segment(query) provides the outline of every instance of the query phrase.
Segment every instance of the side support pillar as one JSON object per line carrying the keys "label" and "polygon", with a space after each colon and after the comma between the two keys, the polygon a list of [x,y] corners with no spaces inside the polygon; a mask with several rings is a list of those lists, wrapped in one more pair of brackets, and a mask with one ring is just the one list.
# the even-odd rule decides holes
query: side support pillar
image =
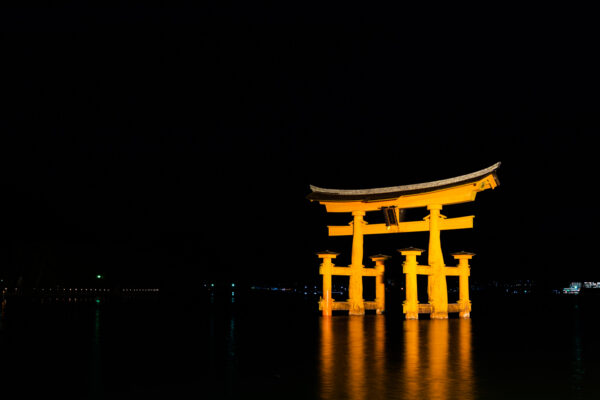
{"label": "side support pillar", "polygon": [[364,307],[363,290],[362,278],[363,260],[363,226],[365,222],[363,218],[366,213],[363,211],[353,211],[353,235],[351,259],[351,266],[350,264],[351,273],[349,281],[349,297],[348,301],[350,309],[349,310],[349,315],[364,315],[365,311]]}
{"label": "side support pillar", "polygon": [[333,307],[332,290],[332,276],[333,266],[332,259],[336,258],[339,253],[325,251],[323,252],[316,253],[319,258],[323,260],[320,269],[320,274],[322,275],[323,283],[322,291],[323,295],[320,302],[322,312],[322,316],[331,316]]}
{"label": "side support pillar", "polygon": [[403,265],[403,272],[405,275],[405,290],[406,298],[403,304],[403,310],[406,319],[418,319],[418,303],[417,280],[417,264],[416,257],[420,255],[424,250],[410,247],[412,248],[409,248],[397,250],[405,257],[405,261]]}
{"label": "side support pillar", "polygon": [[375,289],[376,293],[376,297],[375,301],[377,306],[376,311],[377,314],[382,314],[385,310],[385,285],[384,276],[385,268],[384,264],[385,260],[389,259],[390,257],[386,255],[378,254],[369,258],[375,262],[376,278]]}
{"label": "side support pillar", "polygon": [[459,306],[459,318],[470,318],[471,304],[469,296],[469,281],[470,271],[469,260],[476,254],[467,252],[452,253],[453,257],[458,260],[459,280],[459,298],[458,302]]}
{"label": "side support pillar", "polygon": [[441,246],[440,233],[440,219],[444,217],[440,213],[442,206],[438,204],[432,204],[427,207],[430,212],[429,219],[429,229],[430,233],[428,257],[428,263],[431,268],[431,272],[428,278],[428,294],[431,311],[430,317],[433,319],[448,319],[448,300],[445,267]]}

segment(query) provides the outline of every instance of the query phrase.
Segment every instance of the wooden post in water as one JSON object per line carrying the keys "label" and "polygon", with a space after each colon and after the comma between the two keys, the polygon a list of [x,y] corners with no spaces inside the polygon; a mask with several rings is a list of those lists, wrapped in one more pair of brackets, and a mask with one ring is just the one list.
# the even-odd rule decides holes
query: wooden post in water
{"label": "wooden post in water", "polygon": [[459,298],[458,302],[459,308],[459,318],[470,318],[471,304],[469,296],[469,281],[470,271],[469,260],[476,254],[462,251],[463,252],[452,253],[451,255],[458,260],[459,286]]}
{"label": "wooden post in water", "polygon": [[382,314],[385,310],[385,283],[384,278],[385,268],[384,264],[385,260],[389,259],[390,257],[382,254],[378,254],[370,257],[375,263],[376,274],[375,279],[376,279],[375,288],[376,296],[375,300],[376,304],[376,314]]}
{"label": "wooden post in water", "polygon": [[428,294],[431,310],[430,319],[448,319],[448,300],[446,276],[440,237],[440,221],[443,217],[440,213],[442,206],[438,204],[430,204],[427,207],[430,212],[429,218],[429,228],[430,236],[429,241],[428,262],[431,270],[428,279]]}
{"label": "wooden post in water", "polygon": [[419,310],[418,309],[417,269],[418,263],[417,265],[416,257],[420,255],[424,250],[411,247],[398,250],[405,257],[405,261],[403,265],[403,272],[405,275],[405,300],[403,304],[403,310],[406,319],[418,319]]}
{"label": "wooden post in water", "polygon": [[363,275],[362,271],[364,267],[363,264],[363,226],[365,223],[363,217],[366,213],[363,211],[353,211],[353,235],[350,271],[351,273],[349,283],[349,296],[348,300],[349,306],[349,315],[364,315],[365,312],[363,294],[363,288],[362,279]]}
{"label": "wooden post in water", "polygon": [[320,274],[323,276],[321,306],[323,316],[331,316],[333,308],[332,289],[332,278],[333,266],[332,259],[336,258],[339,253],[325,251],[317,253],[318,257],[323,260],[320,269]]}

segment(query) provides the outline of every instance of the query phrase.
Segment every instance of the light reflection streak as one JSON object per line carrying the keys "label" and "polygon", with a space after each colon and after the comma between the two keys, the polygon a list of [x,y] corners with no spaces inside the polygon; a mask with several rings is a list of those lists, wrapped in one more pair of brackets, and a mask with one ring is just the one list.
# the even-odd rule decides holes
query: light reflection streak
{"label": "light reflection streak", "polygon": [[101,398],[103,387],[102,389],[101,356],[101,342],[100,338],[101,332],[100,328],[101,326],[101,310],[99,305],[97,304],[95,312],[93,337],[91,362],[90,371],[90,390],[91,398]]}
{"label": "light reflection streak", "polygon": [[448,333],[448,320],[434,319],[427,322],[427,338],[428,365],[428,398],[434,400],[448,399],[448,380],[454,371],[449,370]]}
{"label": "light reflection streak", "polygon": [[336,399],[345,398],[358,400],[380,398],[372,395],[380,392],[384,386],[386,365],[385,350],[385,316],[353,316],[348,318],[337,318],[327,317],[321,319],[320,364],[320,391],[322,399]]}
{"label": "light reflection streak", "polygon": [[321,386],[321,393],[323,398],[327,399],[334,398],[332,393],[335,386],[334,375],[334,360],[335,356],[334,351],[333,328],[333,318],[329,317],[321,318],[321,347],[320,352]]}
{"label": "light reflection streak", "polygon": [[364,387],[365,389],[365,352],[364,317],[360,316],[350,316],[348,319],[348,349],[349,363],[348,378],[349,399],[360,400],[365,398]]}
{"label": "light reflection streak", "polygon": [[583,358],[582,333],[579,307],[576,305],[573,316],[574,320],[574,327],[573,336],[574,340],[573,347],[572,370],[570,378],[572,390],[576,395],[581,396],[583,395],[583,379],[585,374],[585,370],[583,362]]}
{"label": "light reflection streak", "polygon": [[459,394],[464,393],[464,399],[475,399],[475,381],[473,369],[472,354],[472,327],[470,318],[453,320],[452,322],[458,325],[457,333],[458,339],[457,348],[458,346],[458,360],[457,364],[458,378],[457,390]]}
{"label": "light reflection streak", "polygon": [[227,380],[226,392],[228,397],[233,396],[236,378],[235,374],[236,370],[236,322],[233,314],[230,318],[228,332],[226,340],[227,340],[226,348],[227,352],[226,358]]}
{"label": "light reflection streak", "polygon": [[431,320],[405,320],[398,326],[386,326],[385,316],[353,316],[346,318],[321,318],[320,366],[320,393],[322,399],[412,399],[444,400],[458,398],[462,400],[475,399],[475,393],[472,354],[471,319]]}
{"label": "light reflection streak", "polygon": [[420,358],[420,340],[419,336],[420,332],[420,326],[423,322],[416,320],[404,320],[404,375],[403,379],[399,379],[397,384],[400,384],[399,392],[403,392],[408,395],[417,396],[422,388],[422,383],[420,377],[422,374],[422,364]]}
{"label": "light reflection streak", "polygon": [[3,295],[5,294],[3,292],[2,295],[0,305],[0,330],[1,332],[4,328],[3,322],[5,317],[6,301],[6,300]]}
{"label": "light reflection streak", "polygon": [[386,363],[385,352],[386,344],[385,340],[386,338],[385,323],[386,321],[384,316],[379,315],[375,317],[374,324],[374,331],[373,335],[374,339],[374,352],[373,361],[374,367],[372,372],[371,370],[371,377],[373,381],[373,385],[376,390],[374,391],[371,390],[372,394],[368,398],[379,398],[378,394],[385,393],[386,385],[385,379]]}

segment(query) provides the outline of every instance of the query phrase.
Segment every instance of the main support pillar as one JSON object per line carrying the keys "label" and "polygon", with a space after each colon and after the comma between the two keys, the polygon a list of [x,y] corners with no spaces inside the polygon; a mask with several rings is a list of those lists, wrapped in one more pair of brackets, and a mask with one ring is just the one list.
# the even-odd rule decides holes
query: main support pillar
{"label": "main support pillar", "polygon": [[384,276],[385,268],[384,264],[385,260],[389,259],[390,257],[386,255],[378,254],[369,258],[375,262],[376,276],[376,282],[375,286],[376,296],[375,300],[376,304],[376,314],[382,314],[385,310],[385,285]]}
{"label": "main support pillar", "polygon": [[323,261],[320,267],[320,274],[322,275],[323,283],[322,291],[323,295],[321,299],[321,307],[323,316],[331,316],[333,307],[332,290],[332,278],[333,266],[332,259],[336,258],[339,253],[327,251],[316,253],[318,257],[322,259]]}
{"label": "main support pillar", "polygon": [[440,235],[440,219],[444,217],[440,213],[442,206],[438,204],[431,204],[427,207],[430,212],[429,219],[429,227],[430,237],[429,242],[428,261],[431,271],[428,277],[428,289],[429,303],[431,306],[431,312],[430,317],[433,319],[448,319],[448,301],[445,268],[441,246]]}
{"label": "main support pillar", "polygon": [[351,271],[349,282],[349,297],[348,301],[349,305],[349,315],[364,315],[365,311],[364,306],[362,278],[363,260],[363,226],[365,223],[363,218],[366,213],[363,211],[352,211],[353,219],[353,240],[352,244]]}
{"label": "main support pillar", "polygon": [[397,250],[405,257],[405,261],[403,265],[403,272],[405,275],[405,292],[406,298],[403,304],[403,310],[406,319],[418,319],[418,303],[417,280],[417,264],[416,257],[420,255],[425,250],[410,247],[409,248]]}
{"label": "main support pillar", "polygon": [[471,304],[469,297],[469,279],[470,273],[469,260],[476,254],[467,252],[458,252],[456,253],[452,253],[452,256],[459,261],[458,265],[459,277],[459,298],[458,302],[459,308],[459,318],[470,318]]}

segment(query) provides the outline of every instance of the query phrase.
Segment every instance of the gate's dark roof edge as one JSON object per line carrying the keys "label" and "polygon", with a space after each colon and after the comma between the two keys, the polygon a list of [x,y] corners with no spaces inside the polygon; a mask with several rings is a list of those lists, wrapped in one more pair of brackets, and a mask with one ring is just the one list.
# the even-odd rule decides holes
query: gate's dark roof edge
{"label": "gate's dark roof edge", "polygon": [[438,190],[471,182],[476,181],[492,173],[497,184],[499,184],[495,171],[499,168],[501,163],[497,163],[487,168],[471,173],[451,178],[428,182],[408,185],[367,189],[334,189],[322,188],[310,185],[311,192],[306,198],[314,201],[345,201],[354,200],[371,201],[396,198],[400,196],[405,195]]}

